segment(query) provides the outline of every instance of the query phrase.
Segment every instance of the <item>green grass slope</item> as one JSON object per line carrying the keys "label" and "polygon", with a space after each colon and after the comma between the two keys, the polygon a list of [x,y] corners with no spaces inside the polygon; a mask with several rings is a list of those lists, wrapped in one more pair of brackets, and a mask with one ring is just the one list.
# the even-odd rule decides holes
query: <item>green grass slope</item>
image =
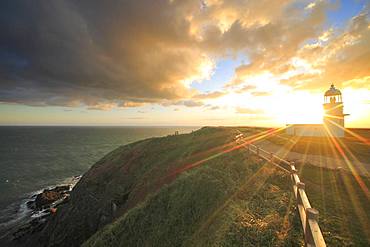
{"label": "green grass slope", "polygon": [[[230,151],[233,145],[218,149],[220,145],[231,142],[235,132],[231,129],[206,128],[192,134],[202,137],[175,154],[183,158],[185,153],[193,153],[206,152],[201,155],[188,156],[193,163],[185,162],[185,166],[178,166],[178,172],[174,181],[164,185],[158,190],[151,193],[146,199],[92,236],[83,246],[91,246],[298,246],[302,245],[302,234],[300,230],[300,223],[297,217],[292,203],[288,177],[269,165],[248,155],[245,150],[236,150]],[[207,159],[202,163],[192,166],[197,160]],[[151,186],[155,186],[158,182],[146,182]],[[217,136],[224,140],[217,142]],[[193,167],[187,170],[182,167]],[[226,149],[227,153],[222,154]]]}
{"label": "green grass slope", "polygon": [[[56,215],[49,219],[45,227],[31,236],[19,240],[14,246],[137,246],[292,246],[303,246],[303,236],[292,193],[290,177],[273,166],[247,153],[245,149],[238,148],[233,138],[240,132],[235,128],[214,128],[206,127],[189,134],[152,138],[120,147],[107,155],[95,164],[83,177],[72,191],[69,202],[59,207]],[[301,179],[306,183],[306,189],[312,205],[320,211],[320,225],[328,246],[369,246],[369,202],[364,189],[359,188],[359,179],[368,189],[370,185],[369,180],[361,177],[356,179],[349,173],[338,174],[334,171],[308,165],[303,163],[299,166]],[[246,135],[254,135],[253,129],[243,128]]]}

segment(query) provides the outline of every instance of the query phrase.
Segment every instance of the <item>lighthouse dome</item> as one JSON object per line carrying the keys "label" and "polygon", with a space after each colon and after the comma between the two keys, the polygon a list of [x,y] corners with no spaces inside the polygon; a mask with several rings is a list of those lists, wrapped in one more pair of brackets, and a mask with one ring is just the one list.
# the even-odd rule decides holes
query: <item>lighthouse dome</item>
{"label": "lighthouse dome", "polygon": [[332,96],[341,95],[341,91],[336,88],[334,88],[336,87],[332,84],[330,88],[330,89],[325,92],[325,96]]}

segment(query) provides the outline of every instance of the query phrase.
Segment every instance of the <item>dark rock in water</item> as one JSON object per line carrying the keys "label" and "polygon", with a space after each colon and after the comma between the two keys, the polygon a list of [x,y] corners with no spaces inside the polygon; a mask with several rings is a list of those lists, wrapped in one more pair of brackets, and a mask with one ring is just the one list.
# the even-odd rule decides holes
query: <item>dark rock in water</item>
{"label": "dark rock in water", "polygon": [[27,206],[32,209],[36,209],[40,210],[41,209],[49,206],[56,201],[61,199],[67,195],[69,194],[71,187],[70,185],[60,185],[62,186],[57,186],[51,189],[46,189],[41,193],[35,195],[35,201],[31,201],[27,202]]}
{"label": "dark rock in water", "polygon": [[62,193],[55,191],[49,190],[45,190],[45,191],[41,193],[38,195],[37,196],[35,200],[36,208],[38,208],[40,209],[46,206],[48,206],[52,203],[62,198],[63,197]]}
{"label": "dark rock in water", "polygon": [[[70,201],[70,193],[73,185],[61,185],[50,188],[44,189],[41,193],[33,194],[26,203],[27,208],[32,209],[32,215],[37,217],[28,221],[0,238],[0,247],[7,246],[14,246],[15,244],[21,246],[29,246],[28,243],[24,242],[24,238],[29,238],[34,234],[41,231],[45,226],[49,218],[56,215],[57,209],[60,205],[65,204]],[[73,178],[77,180],[82,176],[77,176]]]}

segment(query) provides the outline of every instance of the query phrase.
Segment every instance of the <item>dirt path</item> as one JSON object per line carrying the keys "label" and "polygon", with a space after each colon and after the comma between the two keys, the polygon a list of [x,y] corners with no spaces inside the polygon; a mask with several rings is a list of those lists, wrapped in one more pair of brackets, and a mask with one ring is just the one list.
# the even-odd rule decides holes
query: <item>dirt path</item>
{"label": "dirt path", "polygon": [[347,160],[347,161],[343,158],[337,158],[329,157],[324,155],[304,154],[290,151],[289,144],[285,145],[281,145],[275,144],[267,140],[261,140],[254,143],[267,151],[272,152],[283,158],[287,160],[309,163],[316,166],[334,169],[341,167],[346,170],[352,172],[356,172],[361,175],[365,176],[370,177],[370,161],[366,163],[358,161],[351,160]]}

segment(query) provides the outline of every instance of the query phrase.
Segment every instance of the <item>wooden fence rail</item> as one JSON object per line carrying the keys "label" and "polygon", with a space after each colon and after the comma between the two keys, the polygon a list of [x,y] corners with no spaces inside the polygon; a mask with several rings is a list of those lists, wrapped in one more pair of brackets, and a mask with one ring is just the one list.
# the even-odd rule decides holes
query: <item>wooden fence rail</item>
{"label": "wooden fence rail", "polygon": [[305,246],[310,247],[325,247],[326,244],[319,226],[318,221],[318,217],[319,213],[316,209],[312,208],[307,195],[305,191],[305,185],[300,179],[294,163],[286,160],[251,143],[243,140],[243,134],[240,134],[235,137],[237,143],[241,144],[246,148],[249,153],[252,153],[272,164],[282,170],[290,174],[292,182],[292,186],[294,195],[297,203],[297,208],[300,218],[302,225],[304,236]]}

